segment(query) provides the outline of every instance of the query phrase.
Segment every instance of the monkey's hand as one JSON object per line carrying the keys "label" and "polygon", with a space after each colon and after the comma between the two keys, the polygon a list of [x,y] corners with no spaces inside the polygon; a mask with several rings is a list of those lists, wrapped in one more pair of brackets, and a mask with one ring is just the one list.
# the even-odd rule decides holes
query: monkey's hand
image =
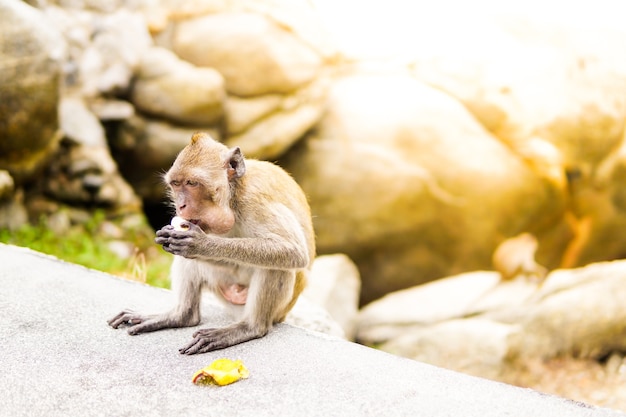
{"label": "monkey's hand", "polygon": [[189,228],[185,230],[179,230],[170,225],[165,226],[156,232],[155,242],[163,246],[164,250],[175,255],[182,256],[186,258],[193,259],[200,257],[206,251],[202,248],[206,246],[207,236],[200,227],[192,223],[189,223]]}

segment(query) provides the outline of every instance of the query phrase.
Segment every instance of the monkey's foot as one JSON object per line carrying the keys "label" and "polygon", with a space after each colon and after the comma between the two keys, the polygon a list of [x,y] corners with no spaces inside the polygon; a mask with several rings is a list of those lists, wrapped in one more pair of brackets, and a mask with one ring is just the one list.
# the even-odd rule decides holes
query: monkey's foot
{"label": "monkey's foot", "polygon": [[254,331],[247,323],[239,323],[232,326],[223,328],[203,329],[199,330],[193,334],[194,339],[187,345],[179,350],[179,353],[189,355],[208,352],[221,349],[264,336],[267,332]]}

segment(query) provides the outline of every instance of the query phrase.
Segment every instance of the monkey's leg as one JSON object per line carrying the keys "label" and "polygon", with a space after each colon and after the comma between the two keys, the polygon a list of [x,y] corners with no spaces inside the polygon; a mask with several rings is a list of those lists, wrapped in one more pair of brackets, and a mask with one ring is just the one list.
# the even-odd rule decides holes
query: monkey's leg
{"label": "monkey's leg", "polygon": [[178,303],[174,309],[167,313],[154,315],[142,315],[126,309],[107,321],[109,325],[116,329],[121,326],[127,326],[130,335],[154,331],[167,328],[190,327],[198,324],[200,319],[201,282],[197,277],[183,277],[177,289]]}
{"label": "monkey's leg", "polygon": [[190,354],[203,353],[220,349],[265,336],[275,322],[279,321],[293,294],[295,279],[295,271],[258,269],[252,279],[249,287],[247,300],[242,321],[223,328],[201,329],[194,333],[192,342],[178,351],[182,354]]}

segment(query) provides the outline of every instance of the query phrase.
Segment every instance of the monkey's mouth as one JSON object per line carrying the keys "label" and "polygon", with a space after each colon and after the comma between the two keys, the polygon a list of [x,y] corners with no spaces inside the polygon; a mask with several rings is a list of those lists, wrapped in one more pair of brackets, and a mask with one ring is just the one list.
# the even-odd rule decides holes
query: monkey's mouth
{"label": "monkey's mouth", "polygon": [[206,233],[207,233],[206,224],[200,219],[190,219],[186,221],[199,227]]}

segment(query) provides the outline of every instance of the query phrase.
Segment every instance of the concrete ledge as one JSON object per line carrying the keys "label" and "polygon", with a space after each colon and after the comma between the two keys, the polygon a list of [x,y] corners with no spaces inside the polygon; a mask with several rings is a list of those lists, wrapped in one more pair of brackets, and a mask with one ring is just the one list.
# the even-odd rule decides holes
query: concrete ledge
{"label": "concrete ledge", "polygon": [[[287,325],[277,326],[267,337],[214,353],[183,357],[176,350],[189,340],[194,329],[169,330],[131,337],[125,331],[109,329],[105,320],[125,307],[147,312],[163,311],[172,305],[171,292],[130,282],[65,262],[25,249],[0,244],[0,328],[1,368],[2,416],[264,416],[510,416],[626,416],[618,411],[596,408],[559,398],[434,367]],[[225,387],[202,387],[191,384],[192,373],[220,357],[242,360],[250,371],[250,378]],[[202,327],[225,324],[227,317],[205,305]]]}

